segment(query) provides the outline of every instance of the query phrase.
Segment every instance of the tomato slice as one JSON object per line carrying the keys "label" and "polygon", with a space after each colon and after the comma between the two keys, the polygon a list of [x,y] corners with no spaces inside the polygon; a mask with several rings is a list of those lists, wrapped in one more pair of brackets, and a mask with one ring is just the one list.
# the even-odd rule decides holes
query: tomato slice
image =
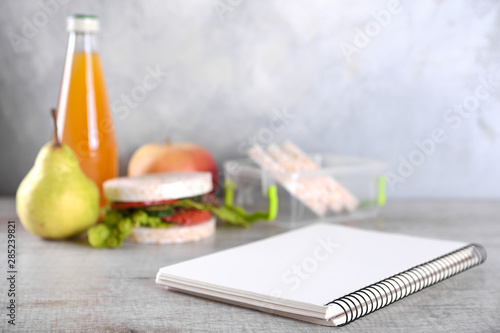
{"label": "tomato slice", "polygon": [[112,202],[111,205],[111,209],[123,210],[128,209],[138,208],[151,206],[162,205],[170,204],[174,203],[179,200],[175,199],[174,199],[169,200],[148,201],[136,202]]}
{"label": "tomato slice", "polygon": [[190,226],[200,224],[209,220],[211,217],[210,211],[206,210],[185,209],[175,213],[170,216],[162,217],[161,219],[166,222],[170,222],[178,224],[184,226]]}

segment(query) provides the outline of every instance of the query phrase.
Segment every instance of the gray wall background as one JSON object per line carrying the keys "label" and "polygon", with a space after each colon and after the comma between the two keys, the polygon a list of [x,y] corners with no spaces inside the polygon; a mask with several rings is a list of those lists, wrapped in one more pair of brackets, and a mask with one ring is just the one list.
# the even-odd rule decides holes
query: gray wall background
{"label": "gray wall background", "polygon": [[[101,18],[100,48],[118,139],[122,174],[133,151],[144,143],[169,137],[175,141],[199,142],[213,152],[218,161],[239,156],[248,140],[268,141],[270,132],[275,142],[291,139],[307,151],[326,152],[377,159],[387,162],[392,182],[388,192],[391,198],[465,198],[500,199],[500,20],[500,4],[493,0],[469,1],[445,0],[395,1],[203,0],[90,1],[62,0],[23,1],[7,0],[0,3],[0,195],[11,195],[31,167],[39,149],[50,138],[51,128],[48,112],[57,102],[67,40],[65,17],[71,13],[94,13]],[[159,85],[125,112],[120,97],[138,90],[149,71],[158,69],[166,74]],[[274,113],[287,111],[286,125],[269,132]],[[434,148],[426,155],[416,152],[423,141],[430,150],[430,140],[434,140]],[[421,164],[409,169],[405,161]],[[377,24],[376,15],[385,19]]]}

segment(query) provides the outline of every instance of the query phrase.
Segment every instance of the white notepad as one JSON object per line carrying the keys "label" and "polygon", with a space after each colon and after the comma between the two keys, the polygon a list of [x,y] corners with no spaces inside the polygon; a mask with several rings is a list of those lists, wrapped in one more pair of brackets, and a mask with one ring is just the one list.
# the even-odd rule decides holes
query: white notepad
{"label": "white notepad", "polygon": [[244,245],[162,268],[158,272],[156,282],[171,289],[240,305],[324,325],[343,325],[437,282],[484,262],[487,254],[480,245],[407,236],[320,223]]}

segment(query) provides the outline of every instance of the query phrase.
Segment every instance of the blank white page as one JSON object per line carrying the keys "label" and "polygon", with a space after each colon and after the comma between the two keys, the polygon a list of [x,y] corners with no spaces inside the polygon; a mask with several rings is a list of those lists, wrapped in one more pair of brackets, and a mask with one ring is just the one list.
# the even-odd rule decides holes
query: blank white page
{"label": "blank white page", "polygon": [[343,226],[319,223],[241,246],[165,267],[160,269],[159,274],[163,278],[191,282],[208,289],[224,290],[228,293],[239,291],[257,298],[266,299],[271,297],[284,301],[292,301],[321,307],[333,300],[391,276],[451,252],[467,245],[467,243],[428,239],[359,229]]}

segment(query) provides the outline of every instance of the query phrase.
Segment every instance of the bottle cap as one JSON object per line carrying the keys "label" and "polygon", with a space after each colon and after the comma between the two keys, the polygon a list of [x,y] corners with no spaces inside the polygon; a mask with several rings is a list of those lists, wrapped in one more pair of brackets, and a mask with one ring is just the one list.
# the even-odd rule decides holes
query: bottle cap
{"label": "bottle cap", "polygon": [[94,15],[73,14],[68,16],[67,21],[67,29],[69,32],[86,33],[95,33],[99,31],[99,21],[98,17]]}

